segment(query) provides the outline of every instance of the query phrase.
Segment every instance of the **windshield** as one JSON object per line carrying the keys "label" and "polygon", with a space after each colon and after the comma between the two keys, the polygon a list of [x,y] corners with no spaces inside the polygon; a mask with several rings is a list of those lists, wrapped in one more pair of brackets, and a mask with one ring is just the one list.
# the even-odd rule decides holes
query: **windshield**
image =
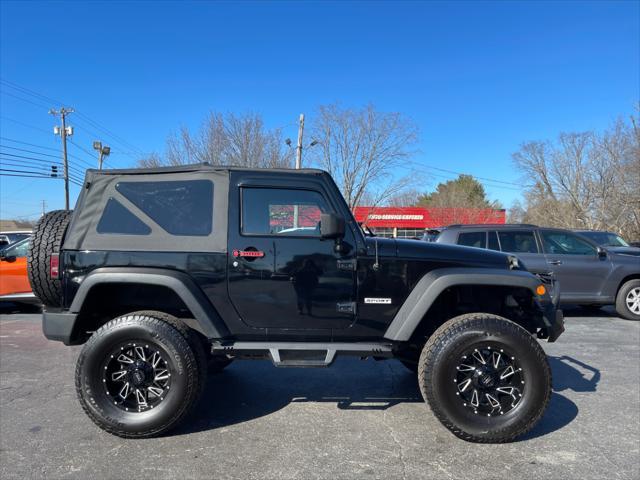
{"label": "windshield", "polygon": [[582,232],[582,236],[583,235],[590,239],[594,241],[599,245],[604,246],[623,247],[627,247],[630,245],[618,235],[608,232]]}
{"label": "windshield", "polygon": [[29,238],[23,240],[5,248],[2,251],[2,255],[8,257],[25,257],[27,256],[30,240]]}

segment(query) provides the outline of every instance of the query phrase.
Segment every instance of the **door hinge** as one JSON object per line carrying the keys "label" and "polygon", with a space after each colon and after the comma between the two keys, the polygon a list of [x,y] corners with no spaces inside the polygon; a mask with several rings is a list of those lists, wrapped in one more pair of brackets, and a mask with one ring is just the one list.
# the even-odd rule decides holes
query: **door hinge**
{"label": "door hinge", "polygon": [[340,313],[345,313],[356,314],[356,302],[340,302],[338,303],[337,304],[337,311]]}
{"label": "door hinge", "polygon": [[357,263],[356,259],[352,259],[348,260],[337,260],[337,266],[338,270],[347,271],[356,271]]}

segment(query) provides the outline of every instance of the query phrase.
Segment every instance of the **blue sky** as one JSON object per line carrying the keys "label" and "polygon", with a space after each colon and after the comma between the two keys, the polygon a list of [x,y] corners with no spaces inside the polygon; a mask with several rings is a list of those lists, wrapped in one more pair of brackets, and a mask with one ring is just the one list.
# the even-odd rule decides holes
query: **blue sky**
{"label": "blue sky", "polygon": [[[429,175],[422,188],[428,190],[451,175],[428,167],[459,171],[515,184],[486,183],[488,194],[508,206],[520,196],[518,172],[512,166],[511,155],[523,141],[553,138],[560,132],[604,129],[618,116],[631,114],[640,97],[640,1],[605,2],[249,2],[227,3],[187,2],[0,2],[0,109],[1,152],[52,159],[15,148],[56,155],[61,141],[51,133],[56,120],[46,113],[52,102],[11,87],[15,84],[76,108],[80,114],[69,117],[76,130],[70,150],[75,171],[95,162],[90,143],[98,136],[112,147],[109,166],[132,166],[138,151],[163,151],[166,136],[182,125],[197,128],[209,110],[261,113],[270,127],[284,127],[284,135],[295,138],[297,116],[303,111],[310,117],[318,104],[337,102],[356,107],[372,102],[381,110],[402,112],[416,122],[422,135],[414,160]],[[49,210],[64,206],[61,180],[0,177],[0,217],[37,216],[45,199]]]}

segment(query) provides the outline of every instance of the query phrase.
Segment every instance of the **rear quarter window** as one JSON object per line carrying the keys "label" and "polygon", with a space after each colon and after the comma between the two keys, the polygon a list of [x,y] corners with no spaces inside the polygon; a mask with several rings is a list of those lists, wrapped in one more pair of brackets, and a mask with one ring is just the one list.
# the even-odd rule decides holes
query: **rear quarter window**
{"label": "rear quarter window", "polygon": [[208,180],[188,180],[182,181],[126,182],[121,182],[116,185],[116,190],[143,212],[163,229],[172,235],[187,236],[206,236],[212,233],[213,225],[213,183]]}
{"label": "rear quarter window", "polygon": [[532,230],[509,230],[507,231],[499,231],[498,233],[500,245],[503,252],[518,253],[539,253],[535,237]]}
{"label": "rear quarter window", "polygon": [[458,239],[457,243],[460,245],[469,246],[479,248],[486,248],[486,231],[480,231],[478,232],[466,232],[458,234]]}

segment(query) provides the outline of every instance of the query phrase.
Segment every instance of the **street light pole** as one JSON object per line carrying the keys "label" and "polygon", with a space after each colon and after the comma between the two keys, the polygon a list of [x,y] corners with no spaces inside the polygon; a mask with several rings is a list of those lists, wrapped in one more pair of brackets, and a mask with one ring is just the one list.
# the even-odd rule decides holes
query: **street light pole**
{"label": "street light pole", "polygon": [[93,144],[93,148],[98,151],[99,156],[98,159],[98,166],[99,170],[102,170],[103,166],[103,157],[109,156],[110,152],[110,147],[105,145],[104,147],[100,141],[94,141]]}
{"label": "street light pole", "polygon": [[303,147],[302,144],[303,140],[304,124],[304,118],[305,118],[304,114],[300,114],[299,121],[298,141],[297,145],[296,160],[295,169],[301,169],[302,151]]}

